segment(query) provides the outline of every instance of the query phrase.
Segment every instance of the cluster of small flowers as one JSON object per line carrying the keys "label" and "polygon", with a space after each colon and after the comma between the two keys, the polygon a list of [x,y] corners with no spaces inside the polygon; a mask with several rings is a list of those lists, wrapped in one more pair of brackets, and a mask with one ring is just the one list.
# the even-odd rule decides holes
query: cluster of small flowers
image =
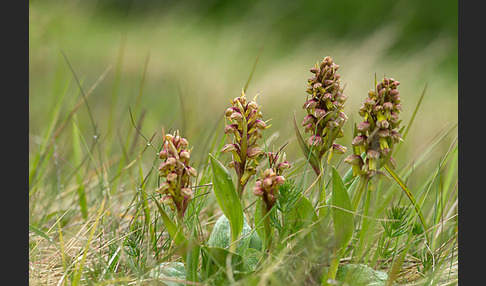
{"label": "cluster of small flowers", "polygon": [[345,102],[347,97],[343,95],[343,90],[340,86],[340,75],[336,73],[340,65],[334,64],[332,57],[325,57],[323,61],[309,71],[315,75],[308,79],[308,86],[306,90],[312,97],[306,101],[303,107],[308,112],[301,125],[305,127],[305,131],[314,134],[309,137],[309,145],[326,148],[322,152],[326,152],[330,148],[341,154],[345,152],[346,148],[334,142],[336,138],[343,136],[342,127],[347,118],[343,111]]}
{"label": "cluster of small flowers", "polygon": [[[364,117],[364,121],[357,125],[358,135],[353,139],[352,144],[359,153],[366,153],[366,160],[365,162],[357,152],[353,155],[348,156],[345,161],[353,166],[355,174],[369,173],[374,171],[384,164],[389,162],[394,168],[395,162],[391,155],[390,151],[395,143],[401,142],[401,135],[397,130],[401,122],[398,115],[402,109],[400,102],[399,92],[396,87],[401,83],[391,78],[384,78],[376,87],[375,91],[370,91],[367,98],[359,110],[359,115]],[[378,163],[381,158],[380,166]]]}
{"label": "cluster of small flowers", "polygon": [[257,140],[262,137],[262,131],[269,127],[261,119],[263,117],[259,106],[255,100],[257,96],[252,100],[247,102],[244,91],[241,96],[231,100],[232,106],[226,110],[225,115],[231,123],[225,127],[224,134],[234,134],[232,143],[225,145],[221,151],[223,153],[231,152],[233,156],[233,160],[230,164],[236,171],[240,184],[244,186],[250,177],[256,173],[257,158],[264,153],[258,146]]}
{"label": "cluster of small flowers", "polygon": [[196,177],[197,173],[196,169],[190,166],[189,162],[191,150],[187,149],[188,141],[184,138],[179,136],[179,132],[176,130],[174,134],[166,134],[162,150],[158,154],[160,159],[164,160],[159,167],[159,176],[166,179],[157,190],[162,196],[162,203],[170,206],[173,210],[176,209],[181,218],[183,217],[186,209],[193,196],[193,193],[191,189],[191,177]]}
{"label": "cluster of small flowers", "polygon": [[285,182],[285,178],[281,175],[283,171],[290,168],[291,166],[289,162],[285,160],[285,156],[279,158],[278,154],[274,154],[271,152],[267,152],[266,154],[269,160],[269,167],[262,173],[261,177],[257,180],[253,189],[253,193],[257,196],[262,197],[263,201],[266,203],[267,209],[271,209],[276,202],[278,197],[278,192],[279,186]]}

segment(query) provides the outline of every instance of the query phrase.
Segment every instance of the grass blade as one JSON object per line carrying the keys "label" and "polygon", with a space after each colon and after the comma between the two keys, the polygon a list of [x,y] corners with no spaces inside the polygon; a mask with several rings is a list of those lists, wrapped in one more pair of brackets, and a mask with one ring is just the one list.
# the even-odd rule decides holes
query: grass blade
{"label": "grass blade", "polygon": [[411,118],[408,125],[405,130],[402,137],[403,141],[404,139],[408,133],[411,126],[414,121],[416,115],[424,97],[426,92],[427,86],[427,84],[426,84],[418,102],[415,108]]}
{"label": "grass blade", "polygon": [[256,59],[252,68],[251,72],[243,90],[246,93],[248,87],[252,77],[254,73],[263,49],[263,45],[261,46]]}
{"label": "grass blade", "polygon": [[102,216],[105,202],[105,199],[103,199],[101,206],[99,210],[99,213],[91,229],[90,236],[89,234],[88,240],[85,247],[81,261],[77,270],[74,276],[74,278],[72,284],[74,286],[78,285],[79,282],[81,277],[84,265],[89,248],[90,245],[98,224],[99,220]]}
{"label": "grass blade", "polygon": [[48,241],[54,246],[57,248],[55,249],[59,249],[59,246],[54,242],[52,238],[48,236],[45,232],[38,228],[30,224],[29,225],[29,230],[40,236]]}
{"label": "grass blade", "polygon": [[[82,161],[82,145],[80,140],[81,134],[79,127],[76,122],[77,122],[77,117],[75,113],[73,116],[73,121],[74,125],[72,129],[72,144],[75,163],[79,165]],[[78,176],[77,179],[78,187],[77,191],[78,195],[78,202],[81,212],[83,219],[87,219],[88,214],[87,203],[85,188],[82,177]]]}
{"label": "grass blade", "polygon": [[182,232],[182,228],[177,226],[170,218],[162,207],[154,196],[150,195],[149,195],[156,205],[158,209],[163,221],[166,228],[169,233],[174,240],[177,245],[179,246],[185,243],[185,238]]}
{"label": "grass blade", "polygon": [[[408,188],[405,184],[400,178],[392,169],[387,166],[385,166],[385,167],[388,172],[393,178],[400,186],[407,196],[413,205],[419,217],[421,223],[425,231],[427,230],[425,222],[425,220],[421,211],[416,202],[414,197]],[[426,238],[429,243],[428,239],[427,232],[425,232]]]}

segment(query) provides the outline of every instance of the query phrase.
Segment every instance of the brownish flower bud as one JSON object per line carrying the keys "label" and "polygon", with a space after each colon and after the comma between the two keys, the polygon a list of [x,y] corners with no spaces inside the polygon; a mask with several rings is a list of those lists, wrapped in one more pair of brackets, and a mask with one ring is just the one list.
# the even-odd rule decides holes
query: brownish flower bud
{"label": "brownish flower bud", "polygon": [[247,151],[247,155],[248,157],[253,159],[254,158],[259,155],[263,154],[264,153],[261,149],[257,147],[252,147],[254,148],[249,148]]}
{"label": "brownish flower bud", "polygon": [[221,153],[227,153],[233,151],[238,151],[237,145],[235,144],[226,144],[221,151]]}
{"label": "brownish flower bud", "polygon": [[365,163],[360,155],[357,155],[353,154],[355,155],[350,155],[343,161],[351,165],[362,165]]}
{"label": "brownish flower bud", "polygon": [[357,125],[357,128],[358,132],[363,132],[363,133],[369,130],[369,127],[370,125],[368,121],[365,121],[361,122],[361,123]]}
{"label": "brownish flower bud", "polygon": [[327,113],[324,109],[316,108],[315,110],[315,114],[314,112],[316,118],[319,118],[317,119],[324,117]]}
{"label": "brownish flower bud", "polygon": [[380,156],[380,152],[377,151],[372,149],[369,149],[366,154],[367,156],[367,161],[369,170],[376,170],[377,166],[377,160],[378,160]]}
{"label": "brownish flower bud", "polygon": [[364,161],[360,155],[359,155],[353,154],[355,155],[349,155],[344,161],[349,164],[352,165],[353,173],[355,175],[359,175],[363,173],[362,168],[364,165]]}
{"label": "brownish flower bud", "polygon": [[174,203],[174,201],[172,197],[173,196],[167,195],[164,196],[163,195],[160,201],[162,204],[166,205],[170,205],[172,207]]}
{"label": "brownish flower bud", "polygon": [[305,130],[303,130],[307,133],[308,132],[312,132],[314,131],[314,127],[313,124],[309,124],[305,126]]}
{"label": "brownish flower bud", "polygon": [[193,195],[193,191],[189,188],[182,188],[181,191],[181,195],[185,197],[192,197]]}
{"label": "brownish flower bud", "polygon": [[181,137],[179,141],[179,147],[182,149],[186,148],[188,146],[188,142],[185,138]]}
{"label": "brownish flower bud", "polygon": [[388,137],[390,134],[390,130],[388,129],[381,129],[377,131],[377,135],[380,137]]}
{"label": "brownish flower bud", "polygon": [[185,162],[188,162],[190,158],[190,152],[189,152],[185,150],[181,151],[180,155],[180,159]]}
{"label": "brownish flower bud", "polygon": [[289,169],[291,166],[289,162],[288,161],[284,161],[284,162],[279,163],[276,168],[278,173],[280,173],[284,170]]}
{"label": "brownish flower bud", "polygon": [[168,174],[167,175],[167,181],[175,181],[177,178],[177,173],[173,172],[172,172]]}
{"label": "brownish flower bud", "polygon": [[169,166],[175,167],[173,166],[175,166],[177,161],[176,158],[172,157],[171,157],[167,158],[167,159],[165,163]]}
{"label": "brownish flower bud", "polygon": [[309,139],[309,145],[314,146],[320,145],[322,142],[322,137],[318,135],[312,135]]}
{"label": "brownish flower bud", "polygon": [[382,120],[377,122],[377,126],[381,128],[388,128],[390,126],[388,121],[384,119]]}
{"label": "brownish flower bud", "polygon": [[366,99],[364,102],[364,106],[366,106],[368,108],[372,108],[376,103],[376,101],[372,99]]}
{"label": "brownish flower bud", "polygon": [[165,136],[165,140],[168,141],[172,141],[174,137],[172,134],[166,134]]}
{"label": "brownish flower bud", "polygon": [[259,130],[263,130],[267,128],[267,127],[266,123],[261,120],[257,119],[256,118],[255,124],[254,122],[256,128],[261,129]]}
{"label": "brownish flower bud", "polygon": [[235,111],[239,111],[238,108],[233,106],[234,107],[227,108],[225,112],[225,116],[228,117],[230,117]]}
{"label": "brownish flower bud", "polygon": [[238,125],[239,124],[230,124],[225,127],[224,133],[227,134],[235,133],[237,131]]}
{"label": "brownish flower bud", "polygon": [[240,121],[242,120],[243,116],[240,112],[234,111],[230,116],[229,118],[233,120]]}
{"label": "brownish flower bud", "polygon": [[166,162],[164,162],[160,164],[158,168],[159,171],[163,171],[167,169],[168,169],[168,164],[167,166]]}
{"label": "brownish flower bud", "polygon": [[303,126],[307,126],[306,125],[314,123],[316,120],[316,118],[312,115],[307,115],[304,119],[302,123]]}
{"label": "brownish flower bud", "polygon": [[393,104],[390,102],[385,102],[383,105],[383,109],[388,110],[392,110],[393,108]]}
{"label": "brownish flower bud", "polygon": [[306,109],[311,109],[316,108],[317,104],[317,100],[313,99],[310,100],[309,100],[304,104],[303,108]]}
{"label": "brownish flower bud", "polygon": [[262,185],[263,188],[266,189],[270,188],[272,186],[273,182],[271,178],[269,177],[268,177],[264,179]]}
{"label": "brownish flower bud", "polygon": [[352,145],[355,146],[361,146],[365,144],[367,139],[367,136],[365,135],[359,135],[355,137],[352,141]]}
{"label": "brownish flower bud", "polygon": [[333,152],[340,154],[344,154],[347,150],[347,148],[346,147],[339,144],[334,143],[332,146],[333,150]]}
{"label": "brownish flower bud", "polygon": [[161,150],[159,153],[159,158],[162,159],[166,159],[168,157],[168,153],[167,150],[163,149],[165,150]]}
{"label": "brownish flower bud", "polygon": [[264,190],[260,187],[255,186],[253,189],[253,192],[255,195],[260,197],[264,195]]}
{"label": "brownish flower bud", "polygon": [[394,141],[392,142],[397,143],[401,141],[402,139],[402,135],[398,132],[394,130],[392,130],[390,136],[390,138]]}
{"label": "brownish flower bud", "polygon": [[259,107],[257,103],[253,100],[249,102],[247,106],[247,108],[253,110],[257,110]]}
{"label": "brownish flower bud", "polygon": [[157,192],[158,192],[162,194],[166,193],[166,191],[170,188],[170,184],[169,182],[165,182],[161,184],[157,190]]}
{"label": "brownish flower bud", "polygon": [[187,167],[186,168],[187,172],[190,176],[195,177],[197,176],[197,172],[196,169],[190,166],[189,166]]}

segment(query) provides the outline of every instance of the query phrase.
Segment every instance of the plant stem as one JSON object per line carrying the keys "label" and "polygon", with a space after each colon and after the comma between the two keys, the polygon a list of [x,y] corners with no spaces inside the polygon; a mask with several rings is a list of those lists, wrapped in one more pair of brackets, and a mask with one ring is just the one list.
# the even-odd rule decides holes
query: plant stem
{"label": "plant stem", "polygon": [[369,176],[365,175],[361,175],[359,178],[359,180],[357,188],[355,194],[353,198],[352,206],[354,210],[355,211],[356,211],[362,196],[364,192],[367,188],[368,183],[370,179]]}
{"label": "plant stem", "polygon": [[[326,208],[322,207],[325,203],[326,193],[325,182],[319,182],[320,189],[319,198],[319,209],[318,214],[319,218],[321,218],[325,216],[326,212]],[[324,181],[321,176],[321,179],[320,177],[319,181]]]}
{"label": "plant stem", "polygon": [[363,217],[361,221],[361,232],[360,232],[358,245],[356,250],[356,254],[353,255],[356,263],[360,260],[363,253],[363,250],[369,225],[367,217],[368,216],[372,190],[372,185],[367,191],[364,208]]}
{"label": "plant stem", "polygon": [[261,204],[262,210],[262,214],[264,230],[265,235],[264,239],[266,251],[269,252],[271,247],[272,241],[271,229],[270,222],[270,216],[268,206],[265,200],[263,204]]}
{"label": "plant stem", "polygon": [[327,282],[328,279],[335,279],[335,277],[337,273],[338,268],[341,256],[342,256],[342,251],[335,251],[334,254],[335,256],[331,262],[329,266],[329,269],[326,276],[325,274],[325,277],[322,277],[322,281],[321,285],[325,286],[329,285]]}
{"label": "plant stem", "polygon": [[326,189],[325,185],[326,179],[325,181],[326,170],[325,170],[327,165],[322,166],[322,163],[320,167],[321,173],[321,175],[318,180],[319,192],[319,196],[318,200],[319,204],[319,211],[318,215],[320,219],[321,218],[325,216],[327,209],[323,207],[321,207],[325,204],[326,194]]}

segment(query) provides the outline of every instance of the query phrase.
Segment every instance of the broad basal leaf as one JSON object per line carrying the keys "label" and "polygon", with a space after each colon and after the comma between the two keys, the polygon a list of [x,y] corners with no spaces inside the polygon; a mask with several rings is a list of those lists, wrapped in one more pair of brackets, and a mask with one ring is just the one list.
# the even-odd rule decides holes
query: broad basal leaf
{"label": "broad basal leaf", "polygon": [[[234,242],[239,236],[243,228],[243,223],[244,221],[242,205],[230,175],[228,171],[221,162],[220,162],[210,154],[210,161],[212,172],[212,179],[214,193],[218,203],[225,216],[229,221],[231,229],[231,242]],[[231,245],[235,247],[237,245]]]}

